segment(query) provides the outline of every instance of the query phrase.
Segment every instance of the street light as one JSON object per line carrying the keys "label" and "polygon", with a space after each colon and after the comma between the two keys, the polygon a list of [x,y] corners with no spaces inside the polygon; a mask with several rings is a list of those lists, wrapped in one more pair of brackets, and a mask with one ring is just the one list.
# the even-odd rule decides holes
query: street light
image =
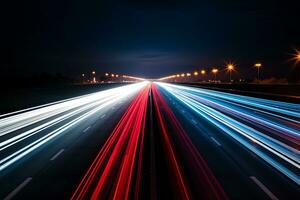
{"label": "street light", "polygon": [[109,76],[109,74],[107,73],[105,73],[105,76]]}
{"label": "street light", "polygon": [[[295,60],[295,65],[297,65],[300,61],[300,51],[299,50],[295,50],[295,52],[293,60]],[[300,83],[300,70],[299,73],[299,80],[298,80]]]}
{"label": "street light", "polygon": [[182,72],[181,77],[184,77],[186,75],[183,73]]}
{"label": "street light", "polygon": [[192,75],[189,73],[187,73],[186,76],[188,76],[188,77]]}
{"label": "street light", "polygon": [[84,75],[86,74],[82,74],[82,77],[86,76]]}
{"label": "street light", "polygon": [[300,63],[300,51],[296,49],[295,48],[295,53],[293,54],[294,56],[293,60],[297,61],[296,62],[297,65],[299,61]]}
{"label": "street light", "polygon": [[234,69],[235,68],[233,64],[229,63],[227,66],[227,70],[229,71],[230,77],[230,83],[232,81],[231,76],[231,74]]}
{"label": "street light", "polygon": [[257,74],[258,84],[260,80],[260,69],[262,66],[262,64],[261,63],[257,63],[253,66],[257,68]]}
{"label": "street light", "polygon": [[96,77],[95,76],[96,72],[94,71],[92,71],[92,74],[93,78],[92,76],[93,83],[96,83]]}
{"label": "street light", "polygon": [[198,76],[198,71],[195,71],[194,74],[194,76]]}
{"label": "street light", "polygon": [[206,74],[206,71],[205,70],[201,70],[201,74],[204,75]]}
{"label": "street light", "polygon": [[213,68],[212,71],[213,75],[214,73],[215,79],[215,83],[216,81],[216,76],[218,72],[218,69],[217,68]]}

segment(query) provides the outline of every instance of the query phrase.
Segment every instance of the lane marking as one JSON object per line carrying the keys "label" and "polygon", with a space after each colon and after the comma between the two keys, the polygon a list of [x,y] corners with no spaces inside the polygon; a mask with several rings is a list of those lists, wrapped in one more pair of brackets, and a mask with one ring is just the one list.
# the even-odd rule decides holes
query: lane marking
{"label": "lane marking", "polygon": [[278,200],[278,199],[267,187],[254,176],[250,176],[250,179],[252,179],[264,192],[268,195],[270,199],[274,200]]}
{"label": "lane marking", "polygon": [[105,114],[103,114],[100,118],[102,119],[103,118],[107,115]]}
{"label": "lane marking", "polygon": [[65,149],[61,149],[60,151],[53,156],[50,160],[52,161],[56,159],[64,150]]}
{"label": "lane marking", "polygon": [[5,200],[9,200],[13,198],[16,194],[22,190],[22,188],[24,188],[32,179],[32,177],[28,177],[28,178],[24,180],[26,181],[24,181],[18,186],[10,193],[3,199]]}
{"label": "lane marking", "polygon": [[87,127],[87,128],[82,131],[85,132],[86,132],[92,127],[91,126]]}
{"label": "lane marking", "polygon": [[221,146],[221,144],[213,137],[210,138],[219,146]]}

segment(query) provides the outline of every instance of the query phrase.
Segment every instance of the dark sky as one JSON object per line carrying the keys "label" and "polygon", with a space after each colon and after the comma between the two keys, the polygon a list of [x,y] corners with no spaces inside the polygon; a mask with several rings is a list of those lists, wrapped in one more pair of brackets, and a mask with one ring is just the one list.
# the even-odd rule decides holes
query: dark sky
{"label": "dark sky", "polygon": [[10,2],[3,17],[5,22],[2,26],[5,33],[3,47],[8,54],[5,59],[2,69],[5,73],[13,72],[17,75],[26,75],[40,72],[61,73],[75,76],[95,69],[99,73],[111,72],[150,77],[159,77],[175,72],[186,71],[197,68],[216,66],[222,67],[228,61],[233,61],[238,65],[240,74],[248,76],[255,72],[251,67],[255,61],[261,61],[264,65],[265,76],[280,76],[285,77],[291,70],[292,62],[287,61],[294,48],[300,48],[300,10],[298,1],[255,1],[239,0],[223,1],[209,0],[205,1],[173,0],[158,0],[154,1],[131,0],[85,1],[81,0],[59,1],[52,0],[30,1]]}

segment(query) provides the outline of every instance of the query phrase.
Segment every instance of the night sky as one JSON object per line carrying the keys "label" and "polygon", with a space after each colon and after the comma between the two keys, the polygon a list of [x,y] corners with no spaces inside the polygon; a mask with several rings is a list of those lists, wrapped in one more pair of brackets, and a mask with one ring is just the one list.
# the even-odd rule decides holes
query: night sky
{"label": "night sky", "polygon": [[221,68],[229,61],[236,63],[240,75],[245,77],[254,75],[253,63],[260,61],[264,66],[264,76],[286,77],[292,73],[293,62],[288,61],[294,48],[300,48],[300,10],[298,1],[250,1],[244,0],[221,1],[211,0],[207,1],[169,0],[146,1],[136,0],[83,1],[79,0],[63,1],[44,0],[40,1],[30,1],[10,2],[4,14],[4,47],[7,55],[1,68],[2,74],[12,72],[17,76],[23,76],[41,72],[66,74],[75,77],[95,69],[98,74],[107,72],[122,73],[146,77],[159,77],[173,73],[205,67],[217,66]]}

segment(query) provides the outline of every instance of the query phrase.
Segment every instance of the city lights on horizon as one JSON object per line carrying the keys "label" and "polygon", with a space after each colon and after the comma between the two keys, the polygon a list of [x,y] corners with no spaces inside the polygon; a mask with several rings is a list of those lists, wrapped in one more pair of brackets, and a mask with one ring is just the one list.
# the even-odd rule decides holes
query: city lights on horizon
{"label": "city lights on horizon", "polygon": [[[203,68],[201,69],[197,69],[190,72],[179,73],[167,76],[157,79],[158,80],[170,80],[174,79],[174,81],[183,80],[190,80],[194,78],[192,77],[198,77],[204,81],[212,81],[210,80],[209,79],[209,74],[204,80],[204,75],[206,75],[206,69],[209,69],[207,68]],[[235,64],[230,62],[231,63],[227,63],[223,69],[221,69],[217,67],[213,67],[209,70],[214,77],[214,81],[217,81],[217,74],[221,74],[221,75],[225,72],[229,72],[229,80],[230,82],[234,81],[232,78],[232,72],[238,71],[238,70]],[[135,80],[145,80],[147,79],[132,76],[122,75],[117,74],[113,73],[104,73],[105,77],[110,78],[114,78],[110,80],[118,80],[115,78],[127,78]],[[260,84],[260,72],[263,65],[261,62],[255,62],[252,67],[253,67],[257,70],[257,74],[256,79]],[[295,50],[295,51],[291,60],[294,60],[297,65],[300,61],[300,51],[296,49]],[[97,82],[96,73],[95,69],[91,72],[92,76],[91,78],[93,82]],[[81,76],[85,79],[89,77],[90,76],[86,76],[86,74],[82,73]]]}
{"label": "city lights on horizon", "polygon": [[90,76],[86,76],[86,74],[82,73],[81,76],[83,79],[84,83],[93,83],[91,84],[110,82],[129,82],[142,81],[146,80],[146,79],[138,77],[125,75],[121,75],[114,73],[109,73],[107,72],[101,75],[101,73],[98,77],[95,70],[94,70],[89,73],[91,74]]}

